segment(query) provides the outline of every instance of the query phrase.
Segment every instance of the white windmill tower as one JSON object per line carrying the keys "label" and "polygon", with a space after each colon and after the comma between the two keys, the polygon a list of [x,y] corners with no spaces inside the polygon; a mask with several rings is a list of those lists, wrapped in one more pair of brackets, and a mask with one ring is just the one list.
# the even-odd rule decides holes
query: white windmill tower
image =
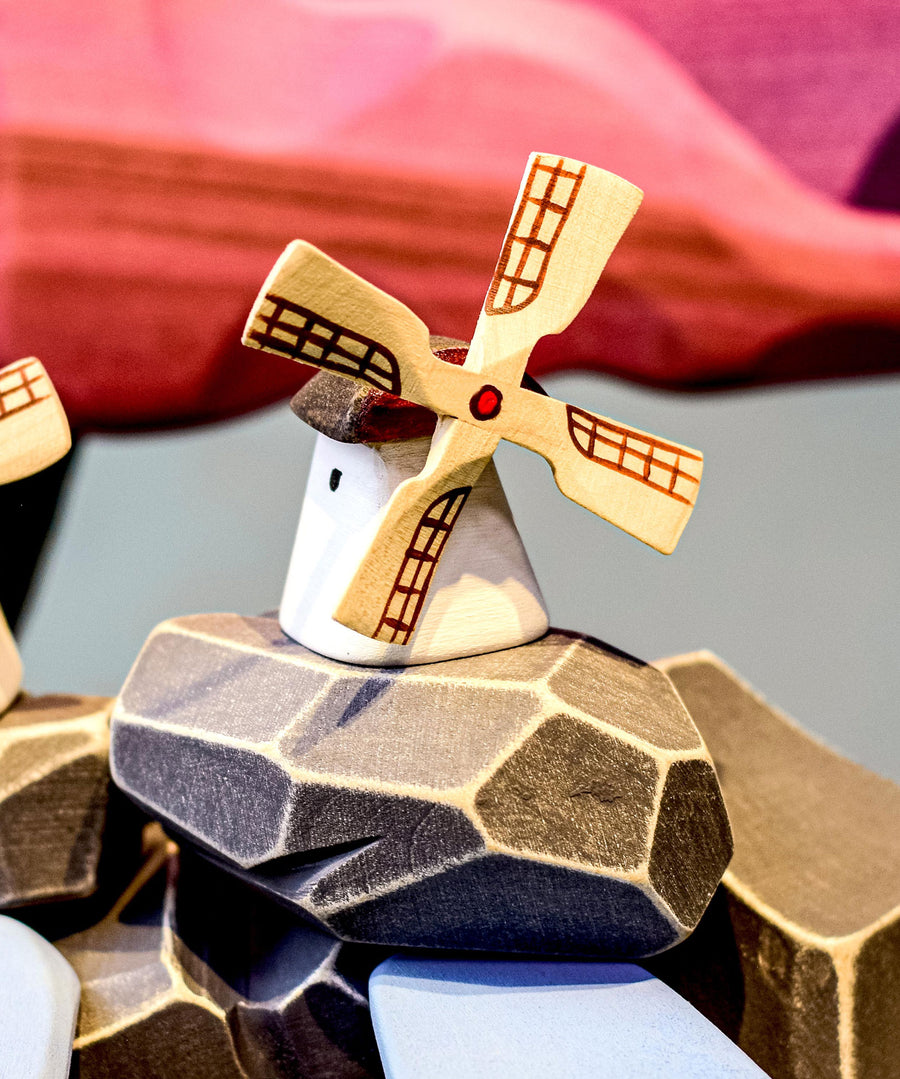
{"label": "white windmill tower", "polygon": [[[607,260],[641,201],[639,189],[605,170],[555,155],[531,154],[501,254],[463,365],[445,363],[431,351],[428,328],[406,307],[304,242],[292,242],[272,269],[251,312],[243,338],[245,344],[290,357],[427,408],[439,417],[420,471],[418,461],[391,475],[345,550],[351,555],[323,592],[334,605],[333,620],[367,638],[407,649],[402,654],[362,646],[353,653],[333,651],[323,635],[311,639],[302,624],[302,590],[289,588],[282,606],[282,627],[314,649],[339,658],[384,665],[450,658],[444,647],[432,655],[424,641],[440,637],[440,626],[424,627],[425,611],[439,618],[441,604],[425,602],[430,588],[452,585],[452,574],[439,578],[439,559],[454,549],[448,537],[470,513],[478,482],[503,437],[545,456],[559,488],[569,498],[664,553],[673,551],[694,505],[702,472],[701,453],[535,392],[521,383],[530,351],[542,336],[564,330],[586,302]],[[501,648],[483,624],[483,646],[475,647],[472,632],[454,656]],[[482,534],[459,554],[457,576],[477,554]],[[416,655],[416,637],[424,642]]]}
{"label": "white windmill tower", "polygon": [[[545,605],[492,461],[488,463],[469,494],[457,492],[442,500],[415,535],[398,576],[413,587],[403,594],[398,626],[378,640],[365,636],[335,621],[332,615],[371,541],[379,517],[400,484],[418,475],[426,463],[435,426],[435,414],[379,390],[320,370],[292,400],[292,411],[319,432],[279,614],[282,629],[296,640],[321,653],[346,662],[370,665],[410,665],[507,648],[541,637],[549,627]],[[467,350],[464,343],[432,338],[435,355],[444,362],[463,363]]]}

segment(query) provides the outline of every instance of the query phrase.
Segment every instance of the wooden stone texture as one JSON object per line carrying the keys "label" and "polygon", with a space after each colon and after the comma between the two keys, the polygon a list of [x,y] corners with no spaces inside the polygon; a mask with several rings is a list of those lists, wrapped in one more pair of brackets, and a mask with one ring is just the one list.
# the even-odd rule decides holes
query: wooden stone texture
{"label": "wooden stone texture", "polygon": [[896,1079],[900,1074],[900,788],[821,745],[761,698],[714,655],[699,653],[662,661],[712,753],[734,831],[734,860],[724,876],[723,887],[689,942],[654,961],[652,969],[694,1003],[747,1051],[774,1079]]}
{"label": "wooden stone texture", "polygon": [[398,955],[377,966],[369,982],[372,1016],[387,1079],[563,1079],[765,1079],[764,1073],[708,1020],[670,988],[637,966],[621,963],[425,958]]}
{"label": "wooden stone texture", "polygon": [[217,853],[258,887],[278,896],[343,939],[394,945],[537,953],[636,956],[658,952],[684,937],[698,921],[730,857],[731,837],[719,789],[706,749],[668,680],[658,670],[580,635],[555,632],[517,649],[418,667],[374,670],[328,661],[284,637],[273,619],[201,614],[164,623],[151,634],[113,711],[111,760],[116,783],[152,813]]}
{"label": "wooden stone texture", "polygon": [[82,1006],[75,1046],[79,1079],[362,1079],[382,1074],[368,1010],[367,981],[371,969],[385,955],[381,950],[339,943],[192,853],[163,838],[131,885],[100,924],[58,942],[83,984]]}
{"label": "wooden stone texture", "polygon": [[76,974],[60,953],[42,937],[24,924],[10,917],[0,916],[0,1075],[5,1079],[65,1079],[69,1075],[73,1038],[79,1006],[80,986]]}
{"label": "wooden stone texture", "polygon": [[86,896],[95,890],[107,812],[109,779],[108,755],[110,698],[73,695],[21,696],[0,719],[0,909],[40,902]]}

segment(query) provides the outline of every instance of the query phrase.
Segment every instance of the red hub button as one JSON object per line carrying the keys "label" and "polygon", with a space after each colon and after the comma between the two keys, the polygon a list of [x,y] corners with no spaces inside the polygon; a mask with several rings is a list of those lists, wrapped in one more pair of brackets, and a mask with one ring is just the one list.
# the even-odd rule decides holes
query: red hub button
{"label": "red hub button", "polygon": [[497,416],[501,410],[502,394],[500,390],[490,385],[485,385],[472,396],[469,405],[473,417],[480,420],[488,420]]}

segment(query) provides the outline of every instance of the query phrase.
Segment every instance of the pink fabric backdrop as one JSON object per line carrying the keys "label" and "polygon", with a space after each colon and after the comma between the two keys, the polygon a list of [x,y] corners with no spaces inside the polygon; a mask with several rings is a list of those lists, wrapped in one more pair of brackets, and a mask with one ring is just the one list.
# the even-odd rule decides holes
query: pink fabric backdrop
{"label": "pink fabric backdrop", "polygon": [[[441,5],[418,0],[296,0],[64,3],[59,0],[6,1],[0,60],[3,173],[0,344],[7,359],[32,352],[44,358],[77,427],[130,428],[205,420],[240,412],[293,391],[306,375],[298,365],[241,349],[236,338],[253,296],[283,244],[297,235],[309,239],[411,305],[435,332],[468,337],[490,278],[525,158],[532,149],[561,153],[612,169],[645,189],[646,200],[584,312],[565,335],[543,341],[533,356],[533,372],[581,366],[676,388],[896,370],[900,353],[900,219],[894,212],[899,21],[891,4],[701,0],[461,0]],[[882,206],[883,212],[851,206],[846,199]]]}

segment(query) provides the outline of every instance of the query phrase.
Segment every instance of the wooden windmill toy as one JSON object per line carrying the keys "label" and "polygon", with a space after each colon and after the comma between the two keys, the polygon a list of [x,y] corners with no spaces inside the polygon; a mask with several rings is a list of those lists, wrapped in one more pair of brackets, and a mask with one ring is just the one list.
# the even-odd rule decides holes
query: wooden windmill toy
{"label": "wooden windmill toy", "polygon": [[[72,445],[68,422],[60,400],[42,364],[33,356],[0,368],[0,485],[23,479],[48,467],[63,456]],[[0,608],[0,714],[6,709],[18,693],[22,674],[21,662],[10,629]]]}
{"label": "wooden windmill toy", "polygon": [[404,647],[412,641],[436,568],[473,488],[502,438],[539,453],[550,463],[558,488],[569,498],[665,554],[673,551],[694,505],[702,473],[701,453],[533,391],[521,384],[530,352],[541,336],[562,332],[584,306],[607,260],[641,202],[641,191],[607,171],[556,155],[534,153],[529,159],[503,246],[464,364],[444,363],[429,347],[429,328],[405,306],[301,240],[291,243],[271,271],[251,312],[243,337],[245,344],[292,358],[430,409],[439,416],[423,469],[399,484],[368,531],[365,550],[332,615],[337,622],[364,636]]}

